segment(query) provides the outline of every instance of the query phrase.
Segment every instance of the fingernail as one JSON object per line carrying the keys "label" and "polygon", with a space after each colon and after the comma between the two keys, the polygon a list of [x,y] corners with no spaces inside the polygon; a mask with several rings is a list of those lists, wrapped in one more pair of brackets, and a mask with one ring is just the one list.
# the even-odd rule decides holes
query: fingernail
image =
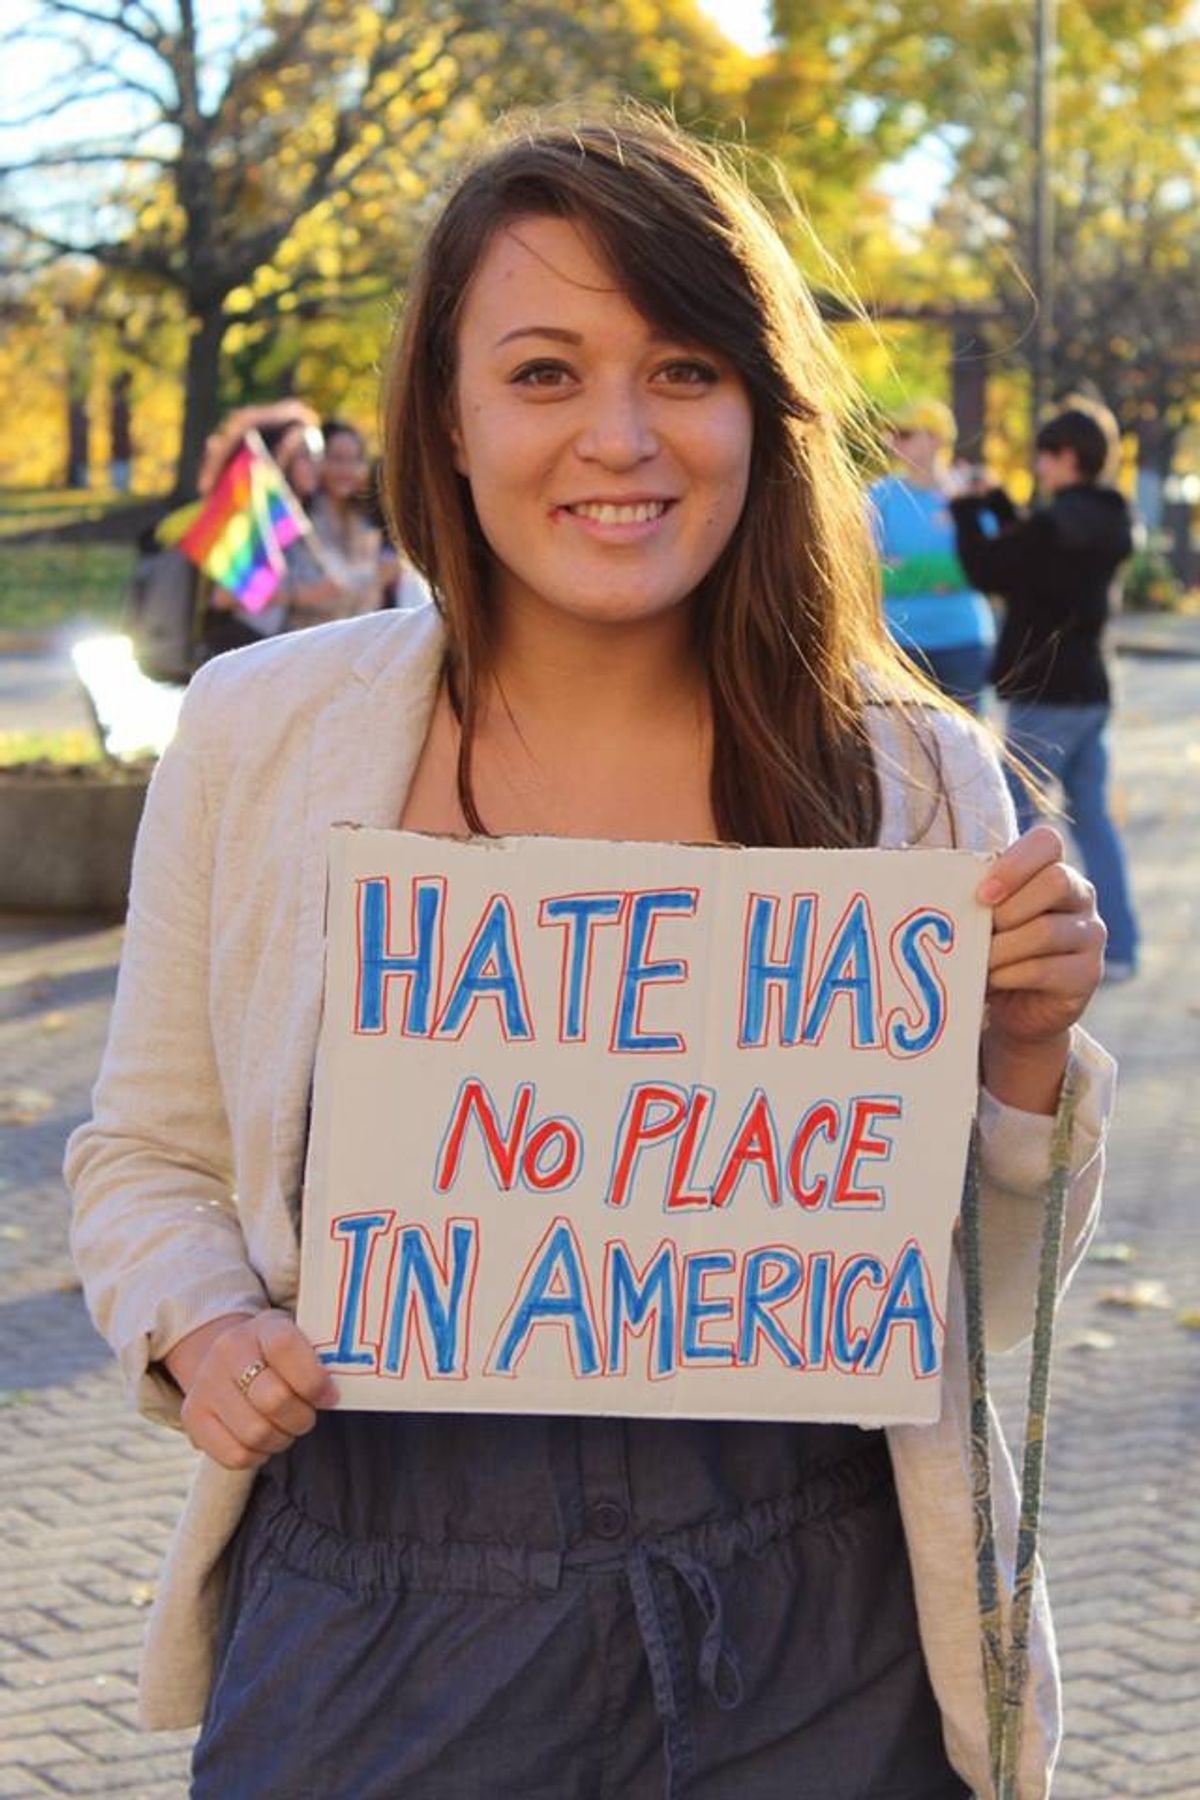
{"label": "fingernail", "polygon": [[977,890],[977,899],[984,904],[989,904],[1001,898],[1004,891],[1003,884],[994,878],[988,878],[981,883]]}

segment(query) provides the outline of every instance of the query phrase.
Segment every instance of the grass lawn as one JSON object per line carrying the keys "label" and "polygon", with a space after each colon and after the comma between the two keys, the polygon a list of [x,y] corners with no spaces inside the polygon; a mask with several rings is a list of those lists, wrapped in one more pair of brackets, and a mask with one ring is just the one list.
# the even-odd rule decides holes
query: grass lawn
{"label": "grass lawn", "polygon": [[91,541],[90,534],[57,536],[65,527],[101,524],[109,515],[129,509],[140,498],[110,490],[39,489],[0,487],[0,630],[42,631],[77,620],[111,625],[119,621],[136,558],[135,546],[118,530],[117,541]]}
{"label": "grass lawn", "polygon": [[0,539],[16,534],[42,530],[50,532],[60,527],[85,521],[97,522],[112,512],[128,506],[134,497],[112,490],[49,488],[41,489],[0,487]]}
{"label": "grass lawn", "polygon": [[133,545],[57,542],[53,539],[6,545],[0,536],[0,630],[45,630],[77,619],[114,624],[119,622],[137,554]]}
{"label": "grass lawn", "polygon": [[100,763],[103,753],[95,730],[82,728],[49,733],[0,730],[0,769],[38,764],[73,767],[80,767]]}

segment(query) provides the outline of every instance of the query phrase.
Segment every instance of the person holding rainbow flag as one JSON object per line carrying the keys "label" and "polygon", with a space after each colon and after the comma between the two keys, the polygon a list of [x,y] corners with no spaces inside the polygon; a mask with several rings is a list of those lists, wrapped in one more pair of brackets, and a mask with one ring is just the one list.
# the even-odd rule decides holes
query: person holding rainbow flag
{"label": "person holding rainbow flag", "polygon": [[286,400],[273,409],[247,409],[234,415],[208,444],[199,479],[203,506],[179,541],[179,547],[212,582],[200,630],[205,658],[273,636],[287,628],[289,609],[286,591],[289,548],[312,533],[304,506],[317,491],[322,443],[315,415],[301,402]]}

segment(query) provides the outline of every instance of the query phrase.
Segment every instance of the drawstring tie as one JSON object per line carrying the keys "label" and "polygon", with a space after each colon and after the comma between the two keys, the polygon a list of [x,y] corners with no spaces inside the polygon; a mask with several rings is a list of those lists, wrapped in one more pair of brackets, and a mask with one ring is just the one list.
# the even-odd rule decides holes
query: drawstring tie
{"label": "drawstring tie", "polygon": [[698,1681],[722,1712],[737,1708],[744,1695],[738,1654],[726,1638],[722,1598],[713,1573],[703,1562],[683,1551],[645,1542],[630,1551],[625,1561],[638,1627],[649,1666],[656,1713],[663,1725],[667,1768],[666,1800],[672,1800],[676,1778],[687,1774],[692,1758],[692,1748],[681,1684],[685,1676],[683,1649],[676,1616],[667,1616],[655,1572],[660,1567],[681,1581],[694,1600],[705,1623],[697,1665]]}

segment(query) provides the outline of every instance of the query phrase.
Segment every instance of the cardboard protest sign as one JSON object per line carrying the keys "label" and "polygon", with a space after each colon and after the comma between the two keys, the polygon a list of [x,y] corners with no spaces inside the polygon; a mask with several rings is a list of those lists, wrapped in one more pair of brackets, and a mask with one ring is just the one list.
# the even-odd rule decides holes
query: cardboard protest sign
{"label": "cardboard protest sign", "polygon": [[984,859],[968,852],[790,851],[528,839],[459,842],[404,832],[338,827],[331,834],[326,987],[305,1195],[299,1322],[337,1379],[343,1404],[355,1408],[926,1422],[938,1416],[948,1266],[973,1108],[990,917],[973,899]]}

